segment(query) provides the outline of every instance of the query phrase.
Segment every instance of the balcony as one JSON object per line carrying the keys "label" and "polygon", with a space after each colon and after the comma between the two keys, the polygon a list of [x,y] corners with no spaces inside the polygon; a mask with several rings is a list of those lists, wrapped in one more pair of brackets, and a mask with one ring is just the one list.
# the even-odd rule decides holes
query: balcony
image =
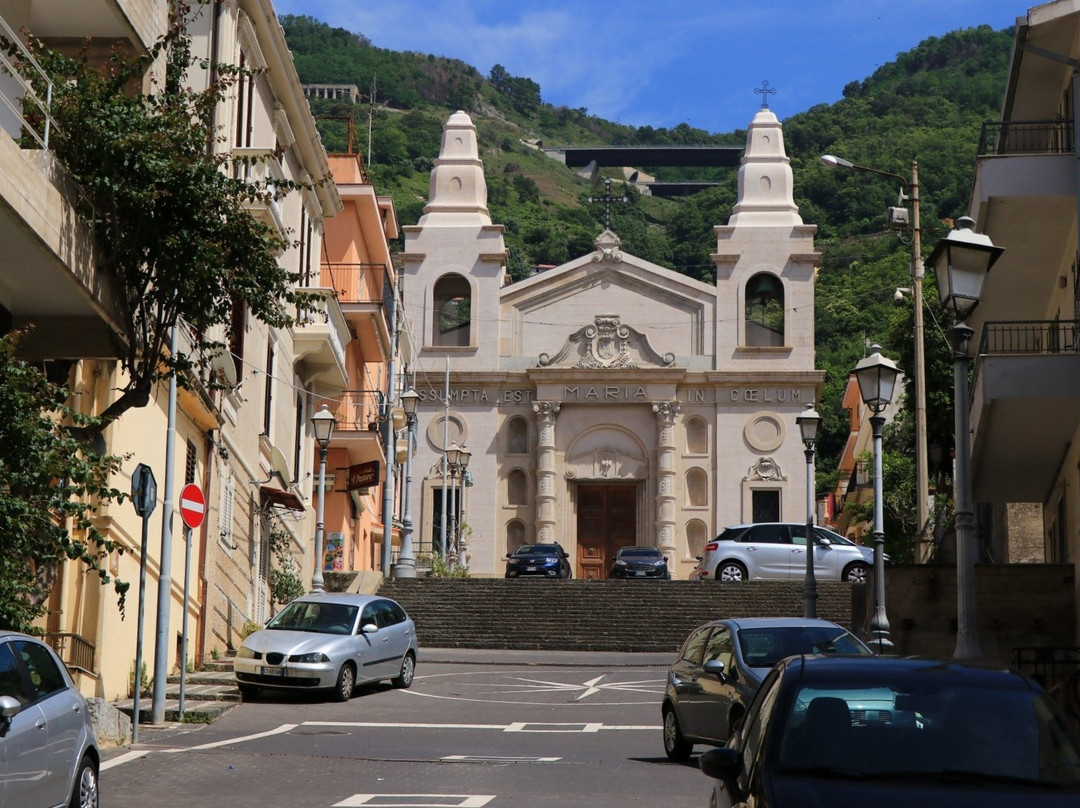
{"label": "balcony", "polygon": [[381,263],[329,263],[322,266],[323,277],[337,292],[343,313],[357,337],[362,355],[367,362],[388,362],[391,355],[391,336],[390,319],[395,299],[388,266]]}
{"label": "balcony", "polygon": [[274,184],[285,180],[283,169],[278,159],[271,148],[236,148],[230,150],[232,178],[258,187],[261,191],[253,200],[249,200],[246,204],[249,211],[256,219],[274,229],[276,235],[283,240],[288,232],[279,203],[274,195]]}
{"label": "balcony", "polygon": [[306,383],[320,386],[325,394],[335,394],[344,389],[348,381],[345,359],[345,347],[350,337],[347,323],[333,289],[321,288],[309,288],[304,291],[310,294],[315,304],[314,309],[298,313],[293,331],[295,360],[301,367],[301,375]]}
{"label": "balcony", "polygon": [[1080,323],[1073,321],[1009,321],[985,323],[979,345],[971,401],[973,493],[976,502],[1045,502],[1068,447],[1080,425]]}
{"label": "balcony", "polygon": [[384,393],[376,390],[348,390],[341,394],[333,411],[337,424],[333,435],[332,446],[336,448],[345,448],[348,452],[351,465],[376,460],[385,463],[385,450],[383,445],[381,414],[383,410]]}
{"label": "balcony", "polygon": [[988,234],[997,246],[1005,247],[1005,252],[988,277],[982,302],[967,323],[978,331],[984,322],[1008,319],[1033,320],[1046,315],[1046,302],[1054,290],[1062,266],[1072,262],[1066,253],[1070,239],[1075,233],[1076,189],[1076,162],[1071,121],[1052,120],[1048,121],[1014,121],[987,123],[983,127],[971,200],[971,216],[976,219],[979,231]]}

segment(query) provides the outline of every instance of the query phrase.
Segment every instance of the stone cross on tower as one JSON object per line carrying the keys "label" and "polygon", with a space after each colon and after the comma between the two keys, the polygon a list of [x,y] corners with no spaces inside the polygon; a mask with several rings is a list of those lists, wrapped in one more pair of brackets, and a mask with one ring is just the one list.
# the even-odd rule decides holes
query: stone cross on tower
{"label": "stone cross on tower", "polygon": [[629,203],[629,199],[625,196],[619,197],[615,197],[611,196],[611,178],[605,178],[605,195],[601,197],[588,197],[588,203],[604,202],[605,206],[605,229],[610,231],[610,206],[611,202]]}
{"label": "stone cross on tower", "polygon": [[768,95],[776,94],[777,90],[775,88],[771,88],[767,80],[763,80],[761,87],[754,90],[755,94],[759,94],[763,96],[762,100],[761,109],[768,109]]}

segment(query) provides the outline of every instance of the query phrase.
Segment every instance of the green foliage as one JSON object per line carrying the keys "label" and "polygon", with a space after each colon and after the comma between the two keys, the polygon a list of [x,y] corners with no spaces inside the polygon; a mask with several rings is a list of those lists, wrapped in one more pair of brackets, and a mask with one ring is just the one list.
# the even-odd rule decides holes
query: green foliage
{"label": "green foliage", "polygon": [[83,415],[67,403],[66,391],[50,383],[38,369],[17,359],[18,332],[0,338],[0,479],[4,483],[0,487],[0,628],[33,632],[32,622],[45,613],[44,605],[60,564],[69,559],[79,561],[104,584],[112,581],[122,614],[129,584],[108,575],[107,554],[122,551],[120,546],[108,540],[97,530],[94,520],[99,506],[110,501],[123,501],[126,494],[109,486],[110,476],[119,469],[120,458],[99,455],[71,434],[73,430],[94,426],[96,421]]}
{"label": "green foliage", "polygon": [[[146,663],[142,662],[140,668],[140,675],[139,677],[140,685],[139,696],[149,696],[152,694],[153,682],[153,677],[148,676]],[[128,698],[134,698],[135,694],[135,664],[133,660],[129,672],[129,677],[128,690],[127,694]]]}
{"label": "green foliage", "polygon": [[417,555],[416,562],[418,567],[428,568],[428,577],[437,578],[465,579],[470,577],[468,569],[460,566],[455,559],[444,560],[440,554],[422,553]]}
{"label": "green foliage", "polygon": [[265,627],[259,622],[252,620],[246,620],[240,630],[241,641],[256,631],[260,630]]}
{"label": "green foliage", "polygon": [[269,545],[274,564],[270,571],[269,582],[269,589],[272,603],[283,605],[304,594],[306,590],[293,557],[290,551],[291,535],[279,524],[274,524],[269,531]]}

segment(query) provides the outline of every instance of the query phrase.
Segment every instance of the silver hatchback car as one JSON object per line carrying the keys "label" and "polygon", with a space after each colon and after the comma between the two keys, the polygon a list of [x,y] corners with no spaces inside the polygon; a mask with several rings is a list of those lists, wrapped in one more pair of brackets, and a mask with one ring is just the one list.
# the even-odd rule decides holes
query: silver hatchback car
{"label": "silver hatchback car", "polygon": [[397,688],[408,688],[413,680],[418,649],[415,626],[399,603],[388,598],[368,595],[340,593],[311,593],[292,601],[269,621],[265,629],[254,632],[243,640],[234,660],[234,672],[241,694],[249,699],[261,689],[328,690],[336,701],[348,701],[357,684],[388,680]]}
{"label": "silver hatchback car", "polygon": [[87,701],[76,688],[64,665],[51,648],[39,639],[18,632],[0,631],[0,806],[75,806],[79,808],[97,808],[100,800],[98,780],[100,757]]}
{"label": "silver hatchback car", "polygon": [[[737,524],[726,528],[715,539],[706,545],[700,563],[690,576],[695,579],[734,582],[749,580],[787,580],[804,578],[806,568],[806,523],[776,523]],[[859,583],[865,582],[867,571],[873,567],[873,550],[821,527],[815,526],[813,546],[815,577],[824,580],[840,580]]]}

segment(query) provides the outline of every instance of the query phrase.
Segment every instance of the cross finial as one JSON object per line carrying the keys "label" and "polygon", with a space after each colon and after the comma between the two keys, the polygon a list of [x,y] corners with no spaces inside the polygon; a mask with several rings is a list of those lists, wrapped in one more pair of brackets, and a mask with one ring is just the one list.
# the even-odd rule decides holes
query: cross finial
{"label": "cross finial", "polygon": [[774,94],[777,92],[775,88],[770,87],[768,80],[763,80],[761,87],[754,90],[755,94],[759,94],[763,96],[762,100],[761,109],[768,109],[768,96]]}
{"label": "cross finial", "polygon": [[610,202],[628,203],[629,199],[625,196],[619,197],[613,197],[611,194],[611,179],[606,177],[605,180],[605,194],[601,197],[588,197],[588,203],[604,202],[605,206],[605,229],[610,231]]}

